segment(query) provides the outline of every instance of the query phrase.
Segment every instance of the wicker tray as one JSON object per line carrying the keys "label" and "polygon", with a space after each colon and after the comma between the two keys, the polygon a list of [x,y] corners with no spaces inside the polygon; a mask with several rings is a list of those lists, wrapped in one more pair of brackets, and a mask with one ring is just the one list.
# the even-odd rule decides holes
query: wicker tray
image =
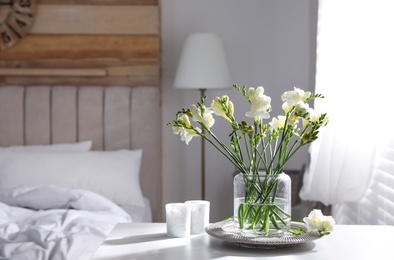
{"label": "wicker tray", "polygon": [[300,227],[305,233],[299,235],[295,235],[291,233],[287,233],[286,235],[275,237],[270,237],[262,236],[243,231],[240,230],[234,227],[234,221],[224,221],[212,224],[206,227],[205,232],[211,236],[222,240],[230,244],[237,246],[249,248],[266,249],[270,249],[283,248],[297,245],[303,243],[321,238],[321,236],[318,231],[313,231],[305,224],[301,222],[291,222],[291,230],[297,231]]}

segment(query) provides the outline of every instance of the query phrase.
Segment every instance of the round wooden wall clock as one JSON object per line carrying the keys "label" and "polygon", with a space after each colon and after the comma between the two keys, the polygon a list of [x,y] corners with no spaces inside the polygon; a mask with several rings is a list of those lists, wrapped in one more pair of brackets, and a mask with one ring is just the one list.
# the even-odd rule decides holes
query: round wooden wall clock
{"label": "round wooden wall clock", "polygon": [[36,0],[0,0],[0,50],[2,51],[13,46],[23,38],[27,34],[33,23],[35,15],[36,9]]}

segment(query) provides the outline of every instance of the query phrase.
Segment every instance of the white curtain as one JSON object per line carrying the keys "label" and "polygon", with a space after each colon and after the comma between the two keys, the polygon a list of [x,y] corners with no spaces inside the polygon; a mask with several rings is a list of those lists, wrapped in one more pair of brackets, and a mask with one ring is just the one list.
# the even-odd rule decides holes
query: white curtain
{"label": "white curtain", "polygon": [[315,108],[327,112],[330,118],[329,125],[320,133],[319,139],[310,146],[311,163],[304,177],[304,184],[300,194],[302,199],[307,200],[322,201],[325,205],[357,201],[361,199],[369,185],[374,171],[374,162],[379,150],[394,133],[394,0],[320,0],[319,5],[319,16],[317,41],[316,92],[324,95],[325,99],[316,101]]}

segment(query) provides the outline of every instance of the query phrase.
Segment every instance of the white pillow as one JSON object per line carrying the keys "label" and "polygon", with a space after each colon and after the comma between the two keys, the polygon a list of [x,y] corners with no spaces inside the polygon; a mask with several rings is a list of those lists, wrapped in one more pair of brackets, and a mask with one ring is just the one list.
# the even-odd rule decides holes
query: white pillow
{"label": "white pillow", "polygon": [[5,149],[0,149],[0,190],[8,189],[25,186],[52,185],[75,189],[86,189],[97,193],[111,200],[119,205],[130,205],[143,206],[144,202],[139,179],[142,150],[97,151],[79,152],[20,151]]}
{"label": "white pillow", "polygon": [[29,151],[38,151],[36,150],[45,151],[88,151],[91,149],[92,145],[92,141],[90,140],[88,141],[84,141],[76,143],[64,143],[60,144],[40,145],[16,146],[6,147],[0,147],[0,149],[20,150]]}

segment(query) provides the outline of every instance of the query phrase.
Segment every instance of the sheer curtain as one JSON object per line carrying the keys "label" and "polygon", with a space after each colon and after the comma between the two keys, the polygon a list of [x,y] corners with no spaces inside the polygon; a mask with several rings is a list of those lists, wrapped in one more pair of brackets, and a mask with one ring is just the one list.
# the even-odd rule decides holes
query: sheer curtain
{"label": "sheer curtain", "polygon": [[[321,201],[326,205],[337,205],[345,203],[358,203],[365,197],[377,170],[377,161],[381,161],[381,151],[387,151],[387,145],[394,135],[394,4],[394,0],[320,0],[319,5],[319,14],[317,44],[316,83],[316,93],[322,93],[327,98],[316,101],[315,108],[327,112],[330,118],[330,123],[320,134],[318,140],[310,146],[311,163],[304,177],[304,183],[300,196],[305,200]],[[394,165],[390,172],[394,176]],[[394,180],[391,187],[394,192]],[[394,195],[390,199],[394,204]]]}

